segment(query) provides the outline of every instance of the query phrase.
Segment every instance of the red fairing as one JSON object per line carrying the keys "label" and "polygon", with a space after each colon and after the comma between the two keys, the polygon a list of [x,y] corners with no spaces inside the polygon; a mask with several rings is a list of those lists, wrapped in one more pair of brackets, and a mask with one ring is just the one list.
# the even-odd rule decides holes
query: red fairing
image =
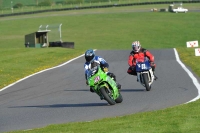
{"label": "red fairing", "polygon": [[[135,66],[136,64],[136,59],[139,58],[143,57],[144,59],[145,54],[142,52],[138,52],[140,53],[134,53],[134,54],[129,56],[128,63],[129,66]],[[152,63],[153,61],[154,63],[154,56],[148,51],[146,51],[146,55]]]}

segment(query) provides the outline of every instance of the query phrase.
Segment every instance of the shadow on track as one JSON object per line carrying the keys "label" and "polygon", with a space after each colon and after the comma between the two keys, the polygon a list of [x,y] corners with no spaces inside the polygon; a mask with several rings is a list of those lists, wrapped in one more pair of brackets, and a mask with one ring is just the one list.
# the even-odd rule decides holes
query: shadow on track
{"label": "shadow on track", "polygon": [[[146,91],[146,89],[121,89],[120,92],[141,92]],[[80,91],[88,92],[86,91],[90,92],[90,90],[63,90],[66,91],[79,91],[82,92]]]}
{"label": "shadow on track", "polygon": [[87,107],[102,106],[108,106],[108,104],[106,103],[84,103],[82,104],[60,104],[46,105],[42,105],[28,106],[18,106],[8,107],[11,108],[57,108],[72,107]]}
{"label": "shadow on track", "polygon": [[147,90],[143,89],[122,89],[119,91],[124,92],[143,92]]}

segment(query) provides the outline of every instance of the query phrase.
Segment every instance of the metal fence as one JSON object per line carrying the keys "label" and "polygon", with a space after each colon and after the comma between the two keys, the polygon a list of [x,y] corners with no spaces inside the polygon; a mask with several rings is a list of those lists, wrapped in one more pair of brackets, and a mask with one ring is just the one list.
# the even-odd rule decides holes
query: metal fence
{"label": "metal fence", "polygon": [[129,6],[143,5],[158,4],[173,4],[173,2],[190,3],[200,3],[200,0],[189,0],[187,1],[161,1],[143,2],[126,3],[122,3],[118,2],[112,3],[112,2],[108,4],[109,3],[103,3],[87,4],[81,5],[83,4],[77,5],[73,5],[69,6],[69,4],[67,7],[63,6],[57,7],[42,7],[38,8],[30,7],[27,9],[14,9],[3,11],[1,12],[0,17],[12,16],[21,15],[32,14],[48,12],[58,11],[75,10],[89,9],[94,8],[105,8],[112,7]]}

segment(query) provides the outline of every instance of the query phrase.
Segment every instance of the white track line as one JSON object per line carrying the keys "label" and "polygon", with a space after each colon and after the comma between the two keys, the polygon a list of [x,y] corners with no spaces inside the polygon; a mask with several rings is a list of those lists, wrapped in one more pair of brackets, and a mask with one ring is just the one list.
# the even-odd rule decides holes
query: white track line
{"label": "white track line", "polygon": [[200,97],[200,85],[198,81],[193,74],[189,71],[185,65],[181,62],[176,49],[174,47],[174,49],[176,60],[187,73],[192,80],[198,91],[198,93],[197,97],[196,97],[193,99],[185,103],[187,103],[193,102],[199,99]]}
{"label": "white track line", "polygon": [[81,55],[66,62],[60,65],[47,69],[43,70],[28,76],[17,81],[1,89],[0,88],[0,92],[16,84],[17,83],[18,83],[28,78],[40,73],[53,69],[63,66],[81,57],[85,55],[84,54],[82,55]]}

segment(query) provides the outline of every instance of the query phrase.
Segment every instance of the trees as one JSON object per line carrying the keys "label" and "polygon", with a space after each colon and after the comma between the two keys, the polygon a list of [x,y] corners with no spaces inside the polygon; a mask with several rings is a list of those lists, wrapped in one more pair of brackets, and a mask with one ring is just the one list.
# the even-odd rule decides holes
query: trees
{"label": "trees", "polygon": [[40,6],[51,6],[52,4],[51,0],[45,0],[41,2],[37,5]]}

